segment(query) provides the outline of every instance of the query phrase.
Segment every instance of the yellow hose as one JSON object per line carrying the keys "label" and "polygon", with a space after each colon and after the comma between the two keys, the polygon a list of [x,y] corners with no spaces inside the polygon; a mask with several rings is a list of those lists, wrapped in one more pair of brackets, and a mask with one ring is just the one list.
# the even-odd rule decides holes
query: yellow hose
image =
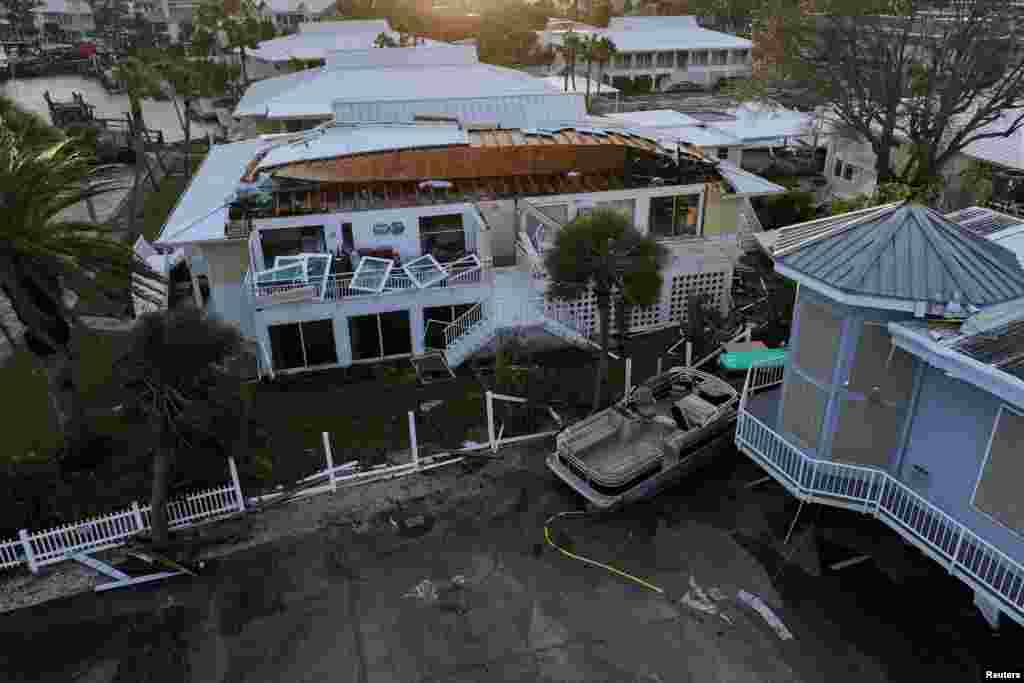
{"label": "yellow hose", "polygon": [[551,546],[567,557],[598,567],[602,568],[612,573],[632,581],[651,590],[660,594],[664,594],[664,590],[657,586],[640,578],[611,566],[573,553],[559,546],[553,542],[550,535],[549,526],[552,521],[560,517],[571,515],[584,515],[588,513],[581,511],[566,511],[554,515],[548,518],[544,525],[544,534],[546,542]]}

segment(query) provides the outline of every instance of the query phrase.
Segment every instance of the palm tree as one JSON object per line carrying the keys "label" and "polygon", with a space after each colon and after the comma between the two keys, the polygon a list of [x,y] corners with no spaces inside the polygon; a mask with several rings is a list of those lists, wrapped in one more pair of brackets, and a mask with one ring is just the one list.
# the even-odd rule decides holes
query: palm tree
{"label": "palm tree", "polygon": [[[26,348],[39,358],[45,369],[56,428],[63,436],[78,425],[77,379],[75,375],[76,337],[85,327],[72,302],[110,297],[115,290],[130,281],[132,293],[153,300],[158,277],[128,247],[114,240],[108,227],[63,218],[66,209],[117,188],[110,180],[100,180],[107,168],[92,166],[90,158],[78,150],[71,139],[41,149],[6,127],[0,120],[0,216],[0,287],[26,331],[24,340]],[[144,276],[138,283],[132,275]]]}
{"label": "palm tree", "polygon": [[593,411],[598,411],[601,403],[601,384],[607,373],[607,353],[609,345],[610,311],[613,296],[621,294],[629,305],[651,305],[657,301],[662,285],[661,270],[667,261],[668,251],[655,240],[638,232],[621,213],[608,209],[596,209],[564,225],[556,235],[554,247],[545,255],[545,264],[550,280],[548,294],[558,300],[573,301],[591,290],[596,297],[600,326],[600,354],[594,392]]}
{"label": "palm tree", "polygon": [[586,63],[586,79],[587,77],[585,102],[588,113],[590,113],[590,98],[592,70],[596,55],[597,37],[593,34],[587,34],[581,42],[580,51]]}
{"label": "palm tree", "polygon": [[151,528],[154,545],[166,545],[168,533],[167,504],[169,483],[176,456],[187,449],[192,450],[196,438],[211,437],[223,445],[234,443],[241,432],[241,382],[222,368],[222,364],[242,348],[241,336],[234,328],[208,316],[200,309],[190,307],[168,311],[149,313],[141,316],[133,329],[129,350],[116,364],[115,372],[118,382],[130,397],[129,402],[151,427],[154,440],[151,504]]}
{"label": "palm tree", "polygon": [[135,158],[135,172],[132,189],[128,230],[134,223],[138,214],[139,195],[143,181],[142,171],[144,167],[153,189],[157,190],[157,183],[148,165],[144,136],[146,129],[142,108],[142,101],[147,98],[157,97],[162,94],[162,80],[160,75],[149,61],[134,56],[121,59],[114,68],[114,77],[123,84],[128,95],[131,111],[131,128]]}
{"label": "palm tree", "polygon": [[[191,175],[191,122],[190,113],[194,102],[201,97],[214,97],[225,92],[237,69],[234,65],[220,64],[206,58],[186,60],[165,60],[155,65],[156,69],[165,77],[171,86],[174,96],[182,98],[184,113],[178,113],[185,140],[185,176]],[[178,110],[177,99],[171,98],[176,110]]]}
{"label": "palm tree", "polygon": [[564,35],[561,50],[566,59],[567,66],[565,85],[566,92],[569,88],[570,76],[573,90],[574,92],[576,88],[575,76],[577,56],[582,45],[582,41],[579,35],[572,30],[570,30]]}
{"label": "palm tree", "polygon": [[597,94],[599,95],[605,69],[608,63],[617,52],[617,48],[612,40],[602,35],[593,46],[594,58],[598,63]]}

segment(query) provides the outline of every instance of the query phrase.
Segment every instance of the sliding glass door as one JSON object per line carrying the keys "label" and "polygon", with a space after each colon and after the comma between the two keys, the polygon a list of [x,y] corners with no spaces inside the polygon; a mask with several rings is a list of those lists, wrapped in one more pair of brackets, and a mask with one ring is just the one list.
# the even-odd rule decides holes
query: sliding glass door
{"label": "sliding glass door", "polygon": [[353,361],[376,360],[391,356],[408,355],[412,353],[412,334],[409,311],[403,310],[383,313],[350,317],[348,321]]}
{"label": "sliding glass door", "polygon": [[269,326],[268,331],[275,370],[287,370],[337,364],[338,361],[332,319],[274,325]]}

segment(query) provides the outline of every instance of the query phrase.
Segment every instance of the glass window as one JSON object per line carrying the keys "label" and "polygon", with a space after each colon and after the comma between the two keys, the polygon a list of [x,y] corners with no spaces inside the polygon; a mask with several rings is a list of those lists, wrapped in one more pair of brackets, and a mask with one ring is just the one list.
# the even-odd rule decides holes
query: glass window
{"label": "glass window", "polygon": [[852,391],[868,395],[878,391],[884,401],[891,403],[901,403],[909,400],[913,378],[913,357],[893,345],[891,338],[884,324],[876,323],[865,323],[862,327],[850,372],[848,388]]}
{"label": "glass window", "polygon": [[666,67],[670,68],[674,67],[674,52],[659,52],[657,58],[657,62],[659,67]]}
{"label": "glass window", "polygon": [[689,59],[689,52],[685,51],[678,51],[676,54],[677,63],[677,67],[681,69],[687,67]]}
{"label": "glass window", "polygon": [[273,268],[277,257],[282,256],[292,256],[303,253],[327,253],[323,226],[305,226],[303,227],[270,229],[260,231],[260,239],[265,262],[265,268]]}
{"label": "glass window", "polygon": [[1020,494],[1020,483],[1024,468],[1024,460],[1020,456],[1020,444],[1024,443],[1024,415],[1003,406],[997,414],[987,455],[977,485],[973,502],[975,507],[1015,531],[1024,532],[1024,499]]}
{"label": "glass window", "polygon": [[713,65],[720,66],[727,64],[727,58],[728,52],[724,50],[717,50],[712,52]]}
{"label": "glass window", "polygon": [[843,170],[843,164],[842,160],[837,158],[835,162],[834,169],[834,177],[841,177]]}
{"label": "glass window", "polygon": [[412,352],[412,343],[409,311],[403,310],[385,313],[350,317],[348,321],[353,360],[371,360],[393,355],[408,354]]}
{"label": "glass window", "polygon": [[629,69],[631,66],[631,55],[627,54],[620,54],[615,57],[615,67],[619,69]]}
{"label": "glass window", "polygon": [[843,176],[844,180],[851,181],[855,178],[857,169],[851,164],[846,164],[843,170]]}
{"label": "glass window", "polygon": [[838,426],[833,438],[831,453],[833,459],[860,465],[884,468],[889,465],[892,454],[900,440],[903,409],[887,405],[870,396],[864,400],[844,397],[840,404]]}
{"label": "glass window", "polygon": [[658,237],[698,236],[698,212],[700,197],[695,194],[651,198],[648,227],[650,235]]}
{"label": "glass window", "polygon": [[804,301],[799,304],[798,335],[795,358],[795,362],[800,369],[823,382],[831,383],[835,361],[841,337],[842,321],[834,317],[827,308]]}
{"label": "glass window", "polygon": [[272,356],[275,369],[281,370],[304,367],[305,363],[303,354],[301,336],[298,323],[279,325],[272,325],[268,327]]}
{"label": "glass window", "polygon": [[727,160],[729,156],[729,149],[726,147],[721,147],[717,149],[717,157],[723,160]]}
{"label": "glass window", "polygon": [[421,248],[421,254],[433,254],[437,261],[444,263],[458,259],[466,254],[466,241],[462,213],[433,216],[421,217],[419,221]]}
{"label": "glass window", "polygon": [[330,364],[336,364],[338,361],[332,319],[320,320],[300,323],[300,330],[302,334],[307,366],[314,366]]}
{"label": "glass window", "polygon": [[810,448],[817,448],[828,395],[813,383],[800,377],[796,372],[787,372],[783,389],[782,428],[795,436]]}
{"label": "glass window", "polygon": [[708,63],[708,51],[706,50],[691,51],[691,64],[698,66],[706,66]]}

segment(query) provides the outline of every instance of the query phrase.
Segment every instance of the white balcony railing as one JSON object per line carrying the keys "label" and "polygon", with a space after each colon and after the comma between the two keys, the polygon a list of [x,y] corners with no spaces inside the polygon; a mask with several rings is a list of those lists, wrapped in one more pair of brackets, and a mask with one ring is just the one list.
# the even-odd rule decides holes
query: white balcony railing
{"label": "white balcony railing", "polygon": [[887,472],[872,468],[812,458],[761,421],[746,409],[748,398],[759,389],[780,383],[783,366],[754,366],[749,372],[737,422],[736,445],[801,500],[860,510],[875,516],[974,589],[986,595],[1014,620],[1024,625],[1024,567],[975,533],[967,526],[939,508]]}

